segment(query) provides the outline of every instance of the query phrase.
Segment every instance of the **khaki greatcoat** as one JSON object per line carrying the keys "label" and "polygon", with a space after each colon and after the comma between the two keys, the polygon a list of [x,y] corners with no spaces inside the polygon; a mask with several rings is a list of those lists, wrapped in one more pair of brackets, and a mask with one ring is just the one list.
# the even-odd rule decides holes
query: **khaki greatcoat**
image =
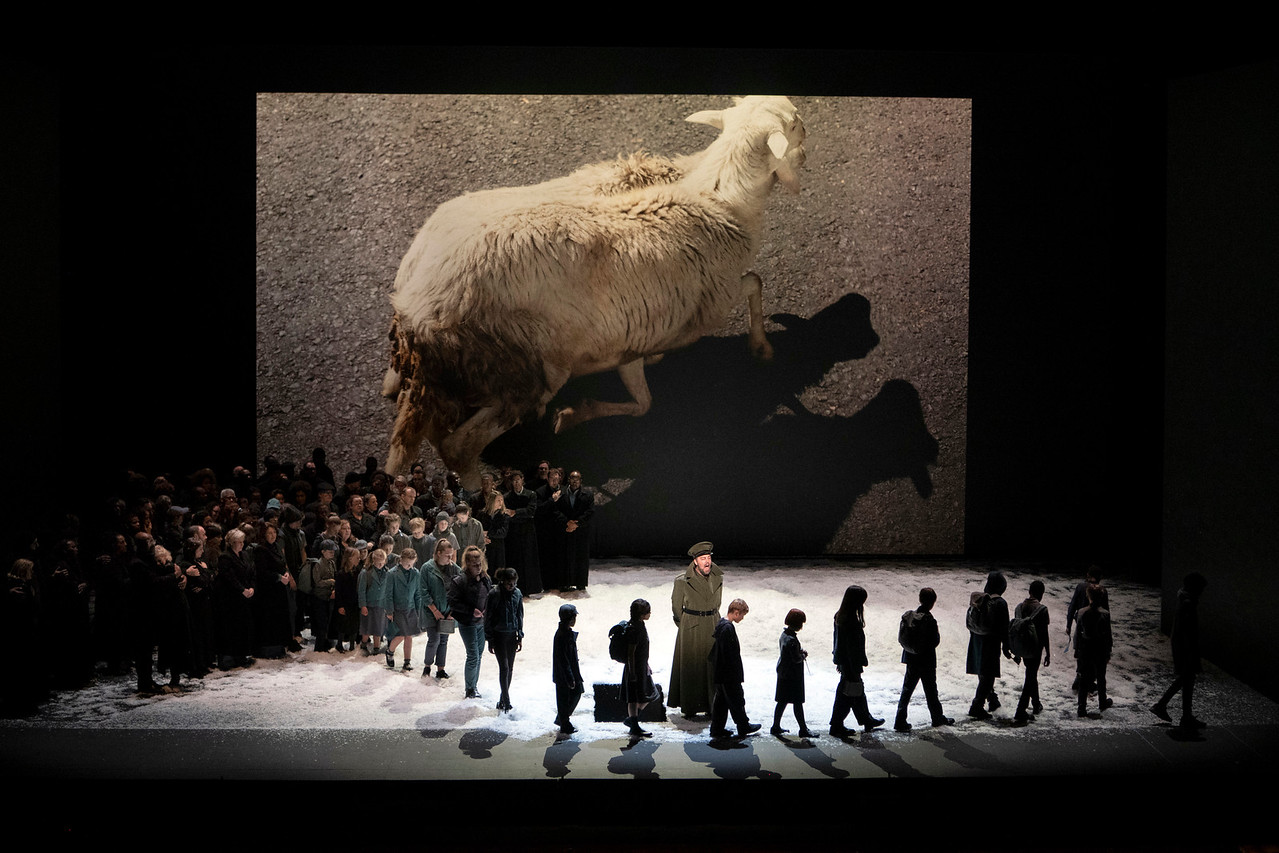
{"label": "khaki greatcoat", "polygon": [[[708,576],[701,575],[694,563],[690,563],[686,570],[675,579],[672,592],[673,618],[678,627],[670,679],[668,707],[679,707],[684,715],[709,712],[714,691],[711,667],[707,658],[714,643],[713,632],[721,617],[720,611],[724,572],[713,562]],[[685,611],[710,611],[710,615],[696,615]]]}

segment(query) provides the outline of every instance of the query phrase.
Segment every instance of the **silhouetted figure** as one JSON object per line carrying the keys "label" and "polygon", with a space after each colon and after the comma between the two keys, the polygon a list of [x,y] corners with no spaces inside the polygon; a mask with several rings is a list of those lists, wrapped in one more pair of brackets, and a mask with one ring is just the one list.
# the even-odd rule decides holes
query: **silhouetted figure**
{"label": "silhouetted figure", "polygon": [[[1078,583],[1067,607],[1065,623],[1065,632],[1068,639],[1068,647],[1073,636],[1072,631],[1077,613],[1088,605],[1087,588],[1090,584],[1102,584],[1102,571],[1097,565],[1090,565],[1085,572],[1085,579]],[[1078,689],[1078,676],[1076,675],[1071,687],[1072,691]]]}
{"label": "silhouetted figure", "polygon": [[1009,616],[1007,604],[1002,595],[1008,583],[1001,571],[991,571],[988,576],[983,592],[973,594],[966,621],[970,634],[966,672],[978,675],[978,685],[968,715],[978,719],[989,719],[991,714],[982,706],[989,702],[991,712],[1000,706],[993,689],[995,679],[1000,676],[1000,653],[1011,660],[1008,634]]}
{"label": "silhouetted figure", "polygon": [[645,622],[651,617],[651,606],[645,599],[635,599],[630,605],[630,617],[625,628],[624,641],[627,650],[622,679],[622,694],[627,706],[628,715],[622,722],[628,726],[631,737],[651,737],[651,733],[639,726],[639,715],[649,702],[657,699],[657,691],[653,681],[649,657],[650,644]]}
{"label": "silhouetted figure", "polygon": [[[1038,689],[1038,671],[1041,665],[1047,667],[1050,661],[1049,634],[1050,615],[1047,608],[1042,602],[1045,587],[1042,581],[1036,580],[1031,583],[1028,598],[1018,605],[1014,613],[1014,622],[1020,627],[1015,632],[1010,625],[1010,641],[1014,654],[1014,662],[1025,664],[1025,674],[1022,691],[1014,717],[1015,722],[1024,723],[1033,720],[1031,713],[1038,714],[1043,710]],[[1019,620],[1030,620],[1025,623],[1029,630],[1021,630]]]}
{"label": "silhouetted figure", "polygon": [[952,725],[954,720],[944,714],[939,698],[936,677],[936,649],[940,642],[939,627],[931,612],[938,596],[933,589],[924,586],[919,593],[919,607],[903,614],[899,637],[903,650],[901,662],[906,666],[894,727],[897,732],[909,732],[912,727],[907,720],[907,712],[915,687],[922,684],[933,727]]}
{"label": "silhouetted figure", "polygon": [[1107,590],[1099,584],[1090,584],[1087,588],[1088,606],[1078,612],[1075,640],[1075,654],[1077,661],[1078,683],[1078,717],[1087,717],[1087,699],[1094,688],[1098,693],[1099,710],[1104,711],[1114,703],[1106,694],[1106,669],[1111,654],[1112,638]]}
{"label": "silhouetted figure", "polygon": [[1208,582],[1200,573],[1192,572],[1186,576],[1178,593],[1178,601],[1173,624],[1171,639],[1175,677],[1163,696],[1150,710],[1163,720],[1172,721],[1167,709],[1168,704],[1179,690],[1182,695],[1182,713],[1179,726],[1184,729],[1204,728],[1206,724],[1194,717],[1192,707],[1194,686],[1197,674],[1201,671],[1199,627],[1197,609],[1199,600]]}

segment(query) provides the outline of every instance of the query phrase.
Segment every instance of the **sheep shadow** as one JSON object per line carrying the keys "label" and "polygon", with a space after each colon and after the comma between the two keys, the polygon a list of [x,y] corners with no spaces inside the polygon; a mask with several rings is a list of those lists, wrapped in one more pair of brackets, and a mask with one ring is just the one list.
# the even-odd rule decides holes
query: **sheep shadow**
{"label": "sheep shadow", "polygon": [[853,416],[814,415],[798,399],[806,387],[819,383],[836,364],[865,357],[880,341],[870,322],[870,304],[864,297],[850,292],[809,319],[788,315],[772,316],[784,329],[769,335],[776,354],[770,363],[758,363],[750,356],[745,335],[704,339],[646,369],[654,405],[643,418],[601,418],[556,436],[551,430],[550,412],[585,398],[624,400],[627,394],[614,373],[582,377],[567,384],[537,423],[520,426],[493,442],[484,454],[486,462],[524,467],[541,457],[582,471],[588,483],[609,483],[618,493],[605,494],[594,520],[594,554],[682,553],[690,542],[710,536],[731,543],[734,553],[766,555],[812,552],[815,541],[826,544],[841,527],[857,499],[878,482],[908,477],[922,498],[933,491],[928,466],[937,460],[938,443],[926,429],[917,390],[903,379],[886,382],[877,395]]}

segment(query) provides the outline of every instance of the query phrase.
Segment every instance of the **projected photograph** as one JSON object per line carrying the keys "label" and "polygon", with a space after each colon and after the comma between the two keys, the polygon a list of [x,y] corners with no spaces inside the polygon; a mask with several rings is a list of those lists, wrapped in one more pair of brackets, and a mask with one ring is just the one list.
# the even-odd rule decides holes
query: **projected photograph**
{"label": "projected photograph", "polygon": [[604,95],[259,93],[256,101],[257,455],[301,460],[323,446],[335,475],[364,470],[368,456],[389,473],[455,471],[468,489],[481,471],[521,470],[532,480],[541,462],[577,473],[596,496],[591,551],[596,556],[681,555],[691,542],[713,536],[721,553],[739,556],[962,554],[964,550],[972,111],[968,99],[787,96],[737,102],[732,94]]}

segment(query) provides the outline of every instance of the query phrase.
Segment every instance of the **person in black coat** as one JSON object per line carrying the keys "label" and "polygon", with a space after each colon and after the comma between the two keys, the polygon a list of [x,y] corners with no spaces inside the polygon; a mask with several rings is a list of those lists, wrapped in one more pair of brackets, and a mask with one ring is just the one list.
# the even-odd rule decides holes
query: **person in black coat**
{"label": "person in black coat", "polygon": [[731,733],[725,727],[730,714],[738,728],[738,736],[743,737],[759,730],[762,725],[750,722],[746,711],[743,688],[744,668],[735,626],[743,620],[750,610],[746,602],[739,598],[732,601],[714,631],[714,643],[709,654],[715,691],[712,701],[710,735],[713,739],[730,737]]}
{"label": "person in black coat", "polygon": [[245,533],[236,527],[227,533],[225,539],[227,547],[218,557],[218,567],[215,579],[215,610],[217,649],[221,669],[247,666],[253,649],[251,600],[255,592],[256,579],[244,556]]}
{"label": "person in black coat", "polygon": [[1008,585],[1002,572],[992,571],[988,575],[982,594],[976,594],[969,611],[984,605],[988,614],[987,623],[977,628],[970,626],[970,637],[966,665],[966,673],[978,675],[978,685],[968,715],[978,719],[990,719],[991,714],[982,706],[989,702],[991,711],[995,710],[1000,704],[994,694],[994,681],[1000,674],[1000,654],[1012,659],[1008,633],[1009,617],[1007,604],[1002,595]]}
{"label": "person in black coat", "polygon": [[631,603],[629,620],[625,632],[625,643],[627,650],[627,658],[622,675],[622,695],[627,705],[628,715],[623,721],[629,728],[633,737],[651,737],[651,733],[641,728],[639,724],[639,714],[649,703],[658,697],[649,662],[650,645],[645,623],[651,617],[651,606],[645,599],[636,599]]}
{"label": "person in black coat", "polygon": [[1182,586],[1177,595],[1177,605],[1172,629],[1171,640],[1175,678],[1161,698],[1150,710],[1161,719],[1172,722],[1166,706],[1180,690],[1182,697],[1182,714],[1179,726],[1184,729],[1201,729],[1207,725],[1194,717],[1192,708],[1194,687],[1197,673],[1201,671],[1200,638],[1197,609],[1199,599],[1208,583],[1203,575],[1196,571],[1185,576]]}
{"label": "person in black coat", "polygon": [[566,603],[559,608],[559,625],[553,639],[552,677],[556,687],[556,703],[557,713],[555,722],[563,734],[570,734],[576,731],[570,719],[584,691],[583,681],[580,671],[577,647],[577,632],[573,630],[577,616],[577,610],[574,605]]}
{"label": "person in black coat", "polygon": [[834,619],[833,660],[842,678],[837,688],[832,710],[830,731],[833,736],[844,737],[852,733],[843,724],[850,710],[858,722],[867,732],[884,724],[885,720],[871,716],[869,711],[862,674],[864,667],[868,665],[864,621],[864,605],[868,597],[867,590],[857,585],[850,585],[846,589]]}
{"label": "person in black coat", "polygon": [[1078,613],[1076,626],[1075,649],[1078,677],[1078,715],[1081,719],[1087,716],[1087,699],[1090,692],[1097,690],[1100,711],[1104,711],[1113,704],[1106,691],[1106,671],[1112,648],[1112,637],[1107,589],[1097,583],[1088,587],[1088,606]]}
{"label": "person in black coat", "polygon": [[774,719],[770,732],[776,737],[787,732],[780,724],[785,707],[789,704],[794,705],[794,714],[799,725],[798,736],[806,738],[815,735],[806,725],[803,704],[805,697],[804,668],[808,653],[802,649],[796,634],[802,628],[807,616],[800,610],[791,608],[784,620],[785,629],[779,639],[779,658],[776,666],[777,678]]}
{"label": "person in black coat", "polygon": [[1051,657],[1048,636],[1050,617],[1048,609],[1041,603],[1045,588],[1043,581],[1035,580],[1030,585],[1028,598],[1016,607],[1014,614],[1016,618],[1031,619],[1035,627],[1036,647],[1022,658],[1014,654],[1014,662],[1025,664],[1025,679],[1014,718],[1017,723],[1026,723],[1033,719],[1030,713],[1041,714],[1042,708],[1038,688],[1038,671],[1041,666],[1048,667]]}
{"label": "person in black coat", "polygon": [[594,512],[594,491],[582,486],[582,474],[576,470],[569,473],[567,488],[563,490],[555,508],[555,516],[564,535],[564,558],[560,589],[583,589],[588,585],[589,575],[590,527]]}
{"label": "person in black coat", "polygon": [[541,595],[544,589],[540,568],[537,531],[535,520],[537,497],[533,491],[525,487],[523,472],[513,471],[511,490],[504,495],[506,511],[510,519],[506,544],[506,556],[508,564],[519,573],[521,591],[527,596]]}
{"label": "person in black coat", "polygon": [[894,728],[897,732],[909,732],[912,727],[907,721],[907,711],[915,686],[922,684],[933,727],[952,725],[955,719],[945,716],[939,699],[936,676],[936,650],[940,642],[940,635],[937,623],[931,612],[937,598],[936,592],[928,586],[919,591],[919,607],[902,617],[910,626],[906,632],[909,639],[903,645],[902,662],[906,667]]}
{"label": "person in black coat", "polygon": [[537,503],[534,513],[534,521],[538,546],[538,560],[543,590],[559,589],[562,583],[564,556],[564,524],[557,522],[556,507],[564,491],[561,485],[562,469],[549,469],[548,482],[535,488]]}

